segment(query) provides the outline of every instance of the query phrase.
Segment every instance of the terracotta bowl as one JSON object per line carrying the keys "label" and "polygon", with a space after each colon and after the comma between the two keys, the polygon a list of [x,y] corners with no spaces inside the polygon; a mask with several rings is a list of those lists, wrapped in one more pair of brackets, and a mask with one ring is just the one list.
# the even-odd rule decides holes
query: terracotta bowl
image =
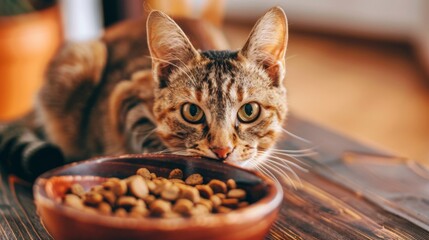
{"label": "terracotta bowl", "polygon": [[[179,240],[208,239],[236,240],[245,239],[263,239],[268,232],[278,213],[282,199],[281,186],[261,174],[226,164],[194,157],[187,157],[172,155],[125,155],[116,157],[105,157],[67,165],[45,173],[37,179],[34,188],[34,195],[38,213],[45,227],[55,239],[160,239],[164,240],[171,239]],[[134,219],[100,215],[84,212],[64,206],[59,202],[67,189],[72,183],[79,182],[87,189],[101,182],[104,178],[113,177],[124,178],[134,174],[140,167],[145,167],[159,176],[167,177],[169,172],[176,167],[183,170],[185,176],[195,173],[203,174],[205,181],[215,178],[222,180],[235,179],[239,187],[244,188],[250,194],[251,204],[247,207],[224,214],[216,214],[186,218],[165,219],[151,218]]]}

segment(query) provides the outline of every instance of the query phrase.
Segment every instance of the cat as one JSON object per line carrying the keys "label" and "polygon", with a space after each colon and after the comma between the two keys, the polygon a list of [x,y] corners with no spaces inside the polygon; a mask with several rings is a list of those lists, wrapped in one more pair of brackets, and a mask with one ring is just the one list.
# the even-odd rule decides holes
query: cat
{"label": "cat", "polygon": [[[50,64],[45,81],[37,97],[35,110],[28,125],[38,132],[37,136],[59,147],[67,161],[82,160],[96,155],[149,152],[165,152],[181,154],[196,155],[240,165],[249,161],[262,161],[280,136],[287,113],[286,89],[283,84],[285,73],[285,58],[288,36],[287,17],[281,8],[275,7],[266,12],[256,23],[243,47],[237,51],[207,49],[214,46],[205,36],[190,35],[191,42],[176,22],[160,11],[153,11],[148,15],[146,29],[141,21],[126,23],[108,30],[100,40],[82,43],[68,43],[63,46]],[[192,32],[192,24],[187,24],[188,32]]]}

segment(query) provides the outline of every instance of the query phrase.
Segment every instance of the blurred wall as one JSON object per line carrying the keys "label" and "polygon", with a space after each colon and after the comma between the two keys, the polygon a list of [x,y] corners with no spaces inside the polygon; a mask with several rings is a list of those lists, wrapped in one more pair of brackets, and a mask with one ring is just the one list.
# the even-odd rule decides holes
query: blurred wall
{"label": "blurred wall", "polygon": [[281,6],[285,11],[288,17],[289,23],[291,28],[304,28],[309,30],[345,34],[358,37],[371,38],[387,40],[409,42],[415,46],[416,52],[421,58],[429,74],[429,1],[425,0],[325,0],[312,1],[292,0],[231,0],[226,2],[226,18],[235,20],[246,21],[252,21],[263,14],[267,9],[273,6]]}

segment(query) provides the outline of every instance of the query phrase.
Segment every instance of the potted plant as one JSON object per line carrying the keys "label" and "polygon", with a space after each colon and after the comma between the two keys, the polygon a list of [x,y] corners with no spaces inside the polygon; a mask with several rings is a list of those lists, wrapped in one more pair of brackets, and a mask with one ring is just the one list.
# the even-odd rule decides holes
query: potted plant
{"label": "potted plant", "polygon": [[0,0],[0,121],[11,121],[24,115],[32,109],[34,96],[43,81],[46,68],[62,40],[60,15],[58,6],[54,0]]}

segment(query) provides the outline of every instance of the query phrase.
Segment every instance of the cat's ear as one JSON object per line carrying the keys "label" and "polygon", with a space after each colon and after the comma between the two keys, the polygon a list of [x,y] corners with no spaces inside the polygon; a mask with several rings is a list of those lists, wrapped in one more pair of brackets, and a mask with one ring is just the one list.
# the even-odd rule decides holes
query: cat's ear
{"label": "cat's ear", "polygon": [[283,79],[285,74],[285,56],[288,38],[288,29],[286,16],[283,10],[278,7],[274,7],[267,12],[262,18],[260,18],[253,28],[244,46],[240,52],[241,56],[262,66],[272,80],[274,86],[279,86]]}
{"label": "cat's ear", "polygon": [[176,68],[183,69],[184,65],[190,61],[199,57],[200,56],[197,50],[192,45],[189,40],[179,26],[169,17],[165,14],[159,11],[153,11],[148,15],[147,26],[147,34],[148,44],[152,60],[154,74],[156,74],[155,78],[158,82],[159,87],[166,87],[168,83],[168,75]]}

